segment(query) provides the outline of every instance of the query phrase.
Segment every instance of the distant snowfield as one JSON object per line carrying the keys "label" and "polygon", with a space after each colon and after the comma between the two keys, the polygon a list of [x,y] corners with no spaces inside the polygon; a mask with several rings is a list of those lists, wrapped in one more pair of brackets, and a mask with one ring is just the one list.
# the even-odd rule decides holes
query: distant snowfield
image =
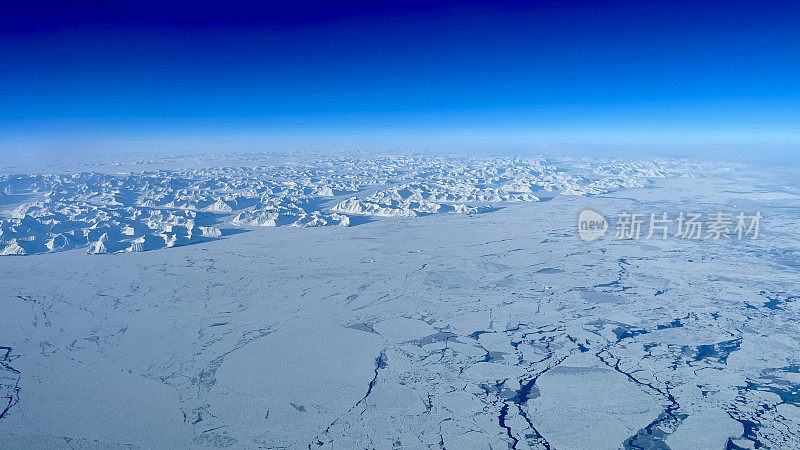
{"label": "distant snowfield", "polygon": [[[600,163],[406,157],[337,161],[302,169],[292,165],[141,175],[95,175],[0,178],[8,196],[35,195],[2,226],[29,256],[0,258],[0,448],[147,448],[399,448],[791,448],[800,446],[800,285],[796,276],[800,260],[800,190],[769,175],[673,161]],[[580,241],[575,233],[578,212],[587,206],[612,218],[620,211],[759,211],[766,217],[759,240]],[[68,234],[67,246],[48,248],[47,242],[57,233]],[[142,235],[155,246],[129,250]],[[86,241],[68,240],[89,230]],[[602,302],[585,292],[604,294]]]}
{"label": "distant snowfield", "polygon": [[[117,164],[81,167],[102,171],[53,174],[0,174],[0,205],[6,217],[0,216],[0,256],[40,254],[84,247],[92,254],[138,252],[201,242],[228,234],[223,227],[283,226],[306,227],[358,225],[371,217],[414,217],[440,213],[475,214],[489,212],[508,202],[539,202],[540,196],[601,194],[623,187],[643,186],[651,180],[664,177],[729,170],[728,165],[692,164],[682,161],[551,162],[541,158],[464,157],[419,155],[383,157],[328,157],[311,160],[252,156],[222,163],[244,165],[215,168],[145,170],[171,161],[141,161],[121,166],[133,170],[108,174]],[[175,164],[188,162],[178,158]]]}

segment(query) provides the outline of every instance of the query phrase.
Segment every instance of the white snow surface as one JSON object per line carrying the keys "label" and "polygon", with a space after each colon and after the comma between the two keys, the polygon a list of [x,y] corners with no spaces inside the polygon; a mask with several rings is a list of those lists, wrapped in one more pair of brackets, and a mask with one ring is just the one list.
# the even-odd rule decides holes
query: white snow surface
{"label": "white snow surface", "polygon": [[364,222],[363,217],[413,217],[439,213],[475,214],[489,212],[508,202],[537,202],[541,196],[602,194],[622,187],[644,186],[649,180],[671,176],[693,174],[701,170],[720,170],[723,166],[698,165],[680,161],[551,162],[543,158],[411,156],[384,157],[321,157],[311,162],[285,162],[278,165],[128,172],[122,173],[81,172],[64,174],[17,174],[0,176],[0,191],[5,195],[30,196],[36,200],[20,202],[7,217],[0,218],[0,255],[26,255],[84,248],[91,254],[135,252],[190,244],[224,236],[224,227],[283,226],[306,227],[356,225]]}
{"label": "white snow surface", "polygon": [[[800,230],[800,190],[790,177],[685,161],[584,161],[477,157],[364,156],[209,169],[169,169],[141,172],[2,176],[4,253],[19,255],[0,258],[0,448],[513,448],[517,449],[716,448],[796,448],[800,446]],[[612,218],[620,211],[761,211],[765,221],[759,240],[580,241],[575,230],[578,212],[587,206]]]}

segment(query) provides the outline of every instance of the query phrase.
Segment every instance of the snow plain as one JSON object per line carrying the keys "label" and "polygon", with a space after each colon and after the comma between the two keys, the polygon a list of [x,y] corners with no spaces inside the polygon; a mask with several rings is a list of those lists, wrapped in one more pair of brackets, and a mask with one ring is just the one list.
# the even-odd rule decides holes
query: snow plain
{"label": "snow plain", "polygon": [[[800,446],[800,231],[800,189],[787,173],[766,173],[731,166],[670,161],[586,161],[501,158],[353,157],[273,164],[269,157],[228,161],[226,168],[165,169],[114,173],[116,165],[89,173],[2,176],[3,244],[10,256],[0,258],[0,445],[4,448],[623,448],[795,448]],[[765,218],[759,240],[579,240],[576,231],[577,214],[587,206],[612,218],[620,211],[760,211]]]}

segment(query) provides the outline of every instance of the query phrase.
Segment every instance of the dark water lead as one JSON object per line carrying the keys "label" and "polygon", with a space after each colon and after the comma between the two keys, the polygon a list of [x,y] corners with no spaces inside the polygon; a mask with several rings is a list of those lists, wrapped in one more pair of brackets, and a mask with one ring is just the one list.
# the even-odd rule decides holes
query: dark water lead
{"label": "dark water lead", "polygon": [[19,383],[21,372],[9,364],[19,356],[11,354],[12,348],[8,347],[0,346],[0,421],[4,418],[12,407],[16,405],[19,401],[19,394],[20,392]]}

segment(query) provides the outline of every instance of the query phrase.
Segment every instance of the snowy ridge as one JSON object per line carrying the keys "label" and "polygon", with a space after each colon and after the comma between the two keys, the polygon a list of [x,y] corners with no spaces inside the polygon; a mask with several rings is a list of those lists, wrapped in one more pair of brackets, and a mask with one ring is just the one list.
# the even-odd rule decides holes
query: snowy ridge
{"label": "snowy ridge", "polygon": [[93,254],[135,252],[189,244],[224,236],[222,225],[227,224],[236,227],[294,227],[351,226],[353,216],[394,217],[414,217],[440,213],[475,214],[495,210],[495,205],[510,202],[537,202],[542,194],[583,195],[599,194],[621,188],[645,186],[649,179],[692,174],[705,169],[718,170],[724,166],[709,167],[672,160],[638,161],[564,161],[553,163],[541,158],[528,159],[503,157],[438,157],[413,155],[388,157],[353,157],[321,158],[311,164],[289,163],[277,166],[233,167],[189,170],[163,170],[121,174],[78,173],[55,175],[0,175],[0,191],[6,204],[13,194],[29,194],[38,197],[16,207],[9,216],[0,220],[0,255],[26,255],[82,248]]}

